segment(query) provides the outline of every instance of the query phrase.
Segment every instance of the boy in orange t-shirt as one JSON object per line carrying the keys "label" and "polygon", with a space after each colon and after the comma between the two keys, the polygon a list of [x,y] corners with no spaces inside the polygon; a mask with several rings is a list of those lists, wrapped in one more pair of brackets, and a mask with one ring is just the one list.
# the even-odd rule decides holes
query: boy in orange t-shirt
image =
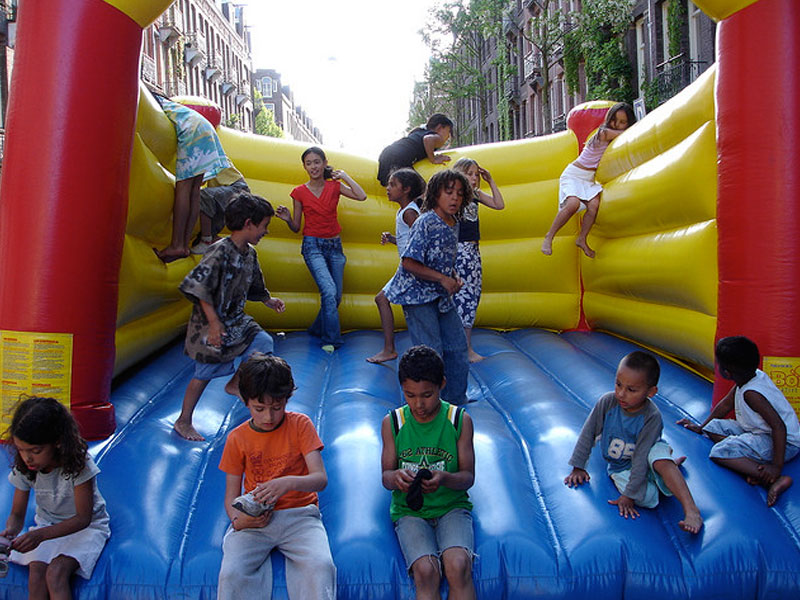
{"label": "boy in orange t-shirt", "polygon": [[[225,509],[232,522],[223,538],[223,556],[218,585],[218,600],[271,597],[272,583],[270,552],[276,548],[282,552],[286,560],[287,591],[290,599],[334,599],[336,595],[336,572],[318,505],[317,492],[327,487],[327,476],[321,456],[323,445],[310,419],[303,414],[285,411],[286,403],[295,388],[290,366],[280,357],[255,353],[240,369],[239,392],[252,417],[229,433],[219,466],[226,474]],[[245,495],[241,497],[243,483]]]}

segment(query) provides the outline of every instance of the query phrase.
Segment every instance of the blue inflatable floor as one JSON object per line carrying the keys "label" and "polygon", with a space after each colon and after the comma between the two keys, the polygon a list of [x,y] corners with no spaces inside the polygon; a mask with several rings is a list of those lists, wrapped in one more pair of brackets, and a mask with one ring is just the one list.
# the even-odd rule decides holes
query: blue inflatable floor
{"label": "blue inflatable floor", "polygon": [[[495,600],[533,598],[648,599],[779,599],[800,597],[800,484],[787,491],[774,508],[766,508],[764,492],[707,460],[710,442],[673,424],[683,416],[703,417],[707,413],[711,392],[709,383],[663,359],[657,402],[664,416],[665,436],[678,453],[689,456],[683,470],[706,524],[700,535],[692,536],[677,527],[682,514],[678,501],[669,497],[634,521],[622,519],[606,501],[617,496],[597,448],[589,464],[591,483],[575,490],[563,485],[576,435],[597,397],[613,388],[616,364],[633,345],[603,334],[525,330],[505,334],[482,330],[474,332],[474,347],[488,358],[471,367],[468,410],[475,421],[476,479],[472,490],[477,558],[474,575],[479,598]],[[195,423],[208,441],[190,444],[170,431],[193,367],[177,343],[116,381],[113,397],[118,423],[116,435],[91,447],[102,470],[98,480],[111,514],[112,536],[90,580],[75,583],[77,599],[215,599],[222,537],[228,523],[222,504],[225,477],[217,468],[227,432],[247,418],[247,410],[223,391],[223,380],[212,382],[197,408]],[[363,359],[381,347],[379,332],[348,333],[344,347],[329,357],[305,333],[291,334],[277,343],[276,351],[292,365],[298,388],[288,407],[311,416],[324,442],[329,484],[319,499],[338,573],[339,599],[410,599],[414,596],[388,515],[389,493],[380,484],[380,421],[401,400],[395,362],[372,366]],[[0,598],[25,598],[27,571],[14,565],[0,584]],[[282,557],[274,553],[274,598],[287,598]],[[0,510],[8,515],[12,491],[4,480]],[[800,475],[800,461],[793,461],[786,471],[796,478]],[[401,352],[410,345],[407,334],[397,336]]]}

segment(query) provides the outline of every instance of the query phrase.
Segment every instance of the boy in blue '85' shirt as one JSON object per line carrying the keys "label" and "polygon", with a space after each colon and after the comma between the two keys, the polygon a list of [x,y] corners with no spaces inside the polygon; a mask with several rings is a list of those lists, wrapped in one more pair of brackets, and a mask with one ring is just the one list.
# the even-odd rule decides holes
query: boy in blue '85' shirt
{"label": "boy in blue '85' shirt", "polygon": [[566,486],[575,487],[589,481],[590,477],[585,467],[595,443],[599,438],[604,458],[608,463],[608,473],[621,495],[608,503],[618,506],[620,516],[635,518],[639,516],[636,506],[653,508],[658,504],[659,492],[676,496],[684,509],[684,519],[678,523],[682,530],[695,534],[701,529],[703,520],[678,466],[686,457],[673,461],[671,447],[661,438],[663,426],[660,412],[651,399],[656,393],[660,370],[657,360],[649,353],[635,351],[622,358],[616,373],[615,391],[606,394],[600,398],[584,424],[569,463],[574,469],[565,479]]}

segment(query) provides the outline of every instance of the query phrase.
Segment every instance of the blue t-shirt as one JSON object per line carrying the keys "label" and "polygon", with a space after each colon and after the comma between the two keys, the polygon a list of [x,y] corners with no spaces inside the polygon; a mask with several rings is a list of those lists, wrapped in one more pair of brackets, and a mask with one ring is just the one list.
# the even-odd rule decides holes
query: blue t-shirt
{"label": "blue t-shirt", "polygon": [[[456,257],[459,225],[448,226],[434,211],[423,212],[413,224],[406,248],[402,255],[403,258],[411,258],[434,270],[453,277]],[[391,303],[405,305],[419,305],[441,299],[439,310],[446,311],[454,307],[452,300],[443,286],[436,282],[420,279],[404,269],[401,262],[395,274],[385,288],[384,293]]]}

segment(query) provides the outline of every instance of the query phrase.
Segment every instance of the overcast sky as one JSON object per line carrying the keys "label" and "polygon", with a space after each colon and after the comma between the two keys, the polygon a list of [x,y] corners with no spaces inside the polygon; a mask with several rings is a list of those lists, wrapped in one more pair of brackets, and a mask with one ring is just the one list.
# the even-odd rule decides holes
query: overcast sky
{"label": "overcast sky", "polygon": [[293,90],[296,102],[302,106],[322,133],[325,145],[376,159],[381,149],[404,134],[407,128],[408,110],[415,79],[421,79],[429,53],[418,32],[424,25],[430,8],[437,0],[407,0],[400,2],[385,0],[337,0],[333,2],[317,0],[270,2],[263,0],[247,0],[244,20],[251,28],[253,51],[253,69],[272,68],[281,73],[281,82]]}

